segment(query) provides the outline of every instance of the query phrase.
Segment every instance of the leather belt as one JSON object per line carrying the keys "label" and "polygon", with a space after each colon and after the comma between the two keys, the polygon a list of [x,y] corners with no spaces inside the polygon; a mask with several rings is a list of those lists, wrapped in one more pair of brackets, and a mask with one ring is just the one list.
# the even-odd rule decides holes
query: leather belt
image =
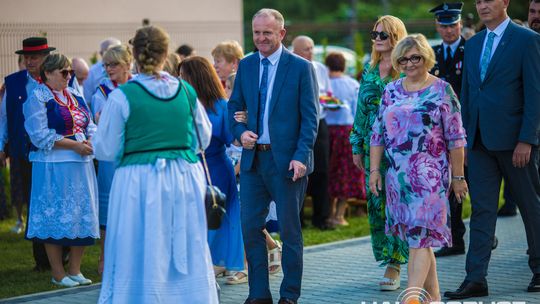
{"label": "leather belt", "polygon": [[270,151],[271,149],[271,144],[256,144],[256,150],[259,151]]}

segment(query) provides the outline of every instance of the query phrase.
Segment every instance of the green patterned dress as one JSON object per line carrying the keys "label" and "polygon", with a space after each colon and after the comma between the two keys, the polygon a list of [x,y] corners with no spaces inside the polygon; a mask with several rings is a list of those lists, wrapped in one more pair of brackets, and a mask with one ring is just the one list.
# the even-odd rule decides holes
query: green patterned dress
{"label": "green patterned dress", "polygon": [[[366,186],[368,217],[370,227],[372,247],[376,261],[382,261],[381,265],[385,265],[389,263],[396,264],[403,264],[407,263],[408,257],[408,248],[407,243],[394,236],[386,234],[385,229],[385,202],[386,198],[383,190],[378,198],[369,191],[369,180],[370,162],[369,158],[370,140],[372,130],[372,126],[377,116],[384,87],[393,79],[389,76],[381,80],[379,70],[379,64],[372,69],[367,63],[363,73],[359,93],[357,109],[353,126],[350,136],[350,140],[353,154],[363,154],[366,173]],[[384,157],[381,162],[381,174],[383,177],[387,166]]]}

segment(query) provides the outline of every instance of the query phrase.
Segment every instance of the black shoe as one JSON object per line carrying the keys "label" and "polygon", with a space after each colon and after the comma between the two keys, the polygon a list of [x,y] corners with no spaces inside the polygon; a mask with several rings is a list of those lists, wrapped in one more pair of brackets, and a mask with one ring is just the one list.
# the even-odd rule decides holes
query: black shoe
{"label": "black shoe", "polygon": [[495,235],[494,240],[492,246],[492,250],[496,249],[498,246],[498,239]]}
{"label": "black shoe", "polygon": [[503,208],[504,209],[500,209],[497,214],[498,217],[508,217],[515,216],[517,215],[517,211],[514,209],[515,210],[510,210]]}
{"label": "black shoe", "polygon": [[297,301],[285,298],[280,298],[279,302],[277,303],[280,304],[297,304]]}
{"label": "black shoe", "polygon": [[527,291],[530,292],[540,292],[540,274],[534,274],[529,285],[528,286]]}
{"label": "black shoe", "polygon": [[464,247],[459,247],[453,246],[455,247],[444,247],[434,253],[435,257],[442,257],[456,255],[460,255],[465,254],[465,250]]}
{"label": "black shoe", "polygon": [[457,290],[453,292],[452,291],[448,291],[444,293],[444,297],[451,299],[465,299],[473,297],[481,297],[488,296],[488,288],[487,283],[472,282],[465,280]]}
{"label": "black shoe", "polygon": [[252,299],[248,298],[244,303],[245,304],[273,304],[273,303],[272,299]]}

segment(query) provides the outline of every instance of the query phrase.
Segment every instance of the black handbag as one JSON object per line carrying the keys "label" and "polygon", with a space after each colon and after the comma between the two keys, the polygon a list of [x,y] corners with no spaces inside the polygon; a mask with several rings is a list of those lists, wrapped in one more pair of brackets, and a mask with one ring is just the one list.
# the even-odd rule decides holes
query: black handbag
{"label": "black handbag", "polygon": [[[200,146],[201,142],[200,134],[196,122],[195,114],[190,102],[188,100],[195,130],[199,144],[199,148],[207,181],[205,197],[205,203],[207,222],[207,226],[209,230],[216,230],[220,228],[222,219],[226,212],[225,206],[226,204],[226,195],[217,187],[212,184],[211,178],[205,156],[205,150]],[[182,81],[180,80],[188,98],[192,97]]]}

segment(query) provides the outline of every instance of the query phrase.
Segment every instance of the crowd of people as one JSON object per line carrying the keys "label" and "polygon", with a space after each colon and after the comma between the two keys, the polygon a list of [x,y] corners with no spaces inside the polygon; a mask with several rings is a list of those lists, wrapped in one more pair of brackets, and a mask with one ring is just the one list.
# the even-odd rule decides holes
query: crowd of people
{"label": "crowd of people", "polygon": [[[465,253],[462,203],[470,193],[472,210],[465,279],[458,289],[443,293],[447,299],[463,299],[488,295],[487,272],[491,251],[498,246],[495,230],[501,181],[504,177],[508,203],[514,202],[520,210],[527,236],[529,265],[533,276],[526,291],[540,292],[540,186],[539,162],[540,106],[540,0],[530,0],[528,29],[513,22],[507,15],[508,0],[476,0],[477,13],[485,28],[465,39],[461,16],[463,3],[443,3],[432,10],[442,44],[431,47],[423,34],[408,34],[405,24],[396,16],[384,15],[373,24],[371,57],[358,81],[345,74],[346,58],[339,52],[328,53],[322,64],[313,60],[314,40],[304,35],[293,38],[291,51],[284,46],[285,19],[277,9],[261,9],[251,19],[255,52],[247,56],[237,41],[222,41],[212,50],[213,64],[185,44],[172,54],[169,35],[159,26],[147,25],[137,30],[128,45],[110,37],[100,44],[101,60],[89,68],[84,59],[65,57],[40,36],[24,39],[19,54],[21,69],[5,78],[0,115],[0,162],[4,167],[9,156],[12,201],[17,210],[17,222],[13,230],[32,242],[37,270],[51,270],[51,283],[65,288],[93,283],[80,272],[85,248],[100,240],[102,246],[97,271],[104,276],[98,303],[219,303],[216,276],[228,276],[226,284],[250,284],[246,304],[273,304],[268,275],[283,271],[278,304],[297,303],[302,291],[304,203],[306,192],[313,200],[312,224],[322,231],[346,224],[345,211],[349,198],[366,199],[374,259],[386,268],[378,285],[379,290],[401,289],[401,267],[408,267],[407,287],[424,288],[431,298],[418,301],[437,301],[442,298],[437,276],[436,257]],[[226,195],[226,215],[218,229],[207,230],[205,198],[209,181]],[[271,220],[276,220],[281,241],[273,239]],[[28,204],[26,220],[22,208]]]}

